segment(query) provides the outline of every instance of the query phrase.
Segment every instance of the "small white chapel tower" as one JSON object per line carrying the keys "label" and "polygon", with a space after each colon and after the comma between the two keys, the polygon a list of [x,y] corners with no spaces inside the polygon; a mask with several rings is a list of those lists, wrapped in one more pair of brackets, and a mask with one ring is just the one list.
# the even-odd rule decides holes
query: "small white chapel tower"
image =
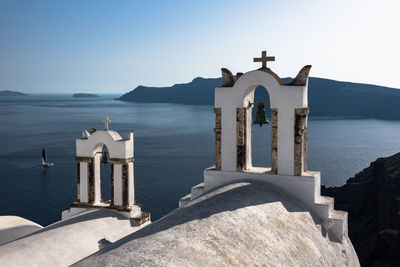
{"label": "small white chapel tower", "polygon": [[[109,129],[110,118],[106,117],[103,121],[105,125],[105,130],[98,130],[92,129],[90,134],[86,129],[82,132],[82,138],[76,140],[77,181],[77,201],[71,205],[71,212],[64,214],[72,215],[89,208],[104,208],[113,209],[123,214],[127,217],[133,219],[139,224],[143,223],[150,220],[150,214],[147,212],[142,212],[140,207],[135,200],[134,171],[134,138],[133,131],[130,132],[128,138],[124,139],[115,131]],[[101,152],[104,145],[108,150],[108,160],[111,165],[111,200],[107,201],[103,200],[101,194],[101,185],[100,172],[101,158],[105,155]]]}
{"label": "small white chapel tower", "polygon": [[[302,202],[321,219],[323,227],[340,241],[344,240],[347,235],[347,212],[334,210],[333,199],[320,195],[320,172],[307,170],[308,136],[307,118],[309,113],[308,102],[308,78],[311,65],[305,65],[291,82],[286,83],[266,65],[268,61],[274,61],[276,57],[268,57],[266,51],[262,51],[262,58],[254,58],[254,62],[262,62],[261,68],[244,73],[237,73],[236,78],[228,69],[222,68],[222,87],[215,87],[215,139],[216,165],[204,170],[204,182],[193,187],[190,194],[180,199],[179,205],[183,206],[202,195],[219,187],[239,181],[258,180],[277,186]],[[270,97],[271,119],[271,136],[264,137],[271,140],[271,166],[252,166],[252,112],[254,105],[254,94],[257,86],[263,86],[267,91]]]}

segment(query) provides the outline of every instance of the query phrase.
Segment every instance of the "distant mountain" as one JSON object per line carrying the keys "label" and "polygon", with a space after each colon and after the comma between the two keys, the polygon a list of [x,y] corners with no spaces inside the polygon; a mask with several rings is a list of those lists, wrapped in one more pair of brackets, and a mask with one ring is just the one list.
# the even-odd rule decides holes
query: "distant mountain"
{"label": "distant mountain", "polygon": [[[400,90],[386,87],[373,85],[338,81],[320,78],[309,77],[309,98],[310,116],[348,117],[352,116],[385,119],[400,119]],[[146,103],[152,102],[161,103],[175,103],[201,105],[214,105],[214,88],[222,84],[221,78],[205,78],[197,77],[191,83],[181,84],[176,84],[170,87],[150,87],[140,86],[118,98],[117,100]],[[268,97],[265,90],[256,90],[256,101],[263,99],[267,101]],[[284,78],[285,83],[292,78]]]}
{"label": "distant mountain", "polygon": [[0,96],[27,96],[27,94],[21,92],[8,90],[3,90],[1,91],[0,92]]}
{"label": "distant mountain", "polygon": [[72,95],[74,96],[72,97],[77,98],[86,98],[97,97],[99,96],[95,94],[85,93],[77,93]]}

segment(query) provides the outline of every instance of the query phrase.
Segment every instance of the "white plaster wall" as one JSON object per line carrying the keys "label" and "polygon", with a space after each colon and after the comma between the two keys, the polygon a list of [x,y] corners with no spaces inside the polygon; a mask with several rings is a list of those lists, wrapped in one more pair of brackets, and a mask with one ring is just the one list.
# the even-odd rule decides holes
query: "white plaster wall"
{"label": "white plaster wall", "polygon": [[125,152],[126,158],[129,158],[134,156],[134,134],[132,130],[129,134],[127,141],[124,142],[125,146]]}
{"label": "white plaster wall", "polygon": [[94,181],[95,199],[95,204],[99,204],[101,199],[101,183],[100,162],[101,154],[99,153],[95,155],[93,159],[94,163]]}
{"label": "white plaster wall", "polygon": [[290,86],[280,85],[277,79],[270,73],[258,70],[248,72],[239,78],[233,87],[215,87],[215,107],[221,107],[221,123],[222,127],[221,132],[221,169],[227,171],[236,171],[236,108],[247,107],[249,102],[254,102],[254,90],[259,85],[264,86],[268,91],[270,98],[270,108],[278,108],[278,174],[293,175],[294,171],[293,161],[294,159],[294,116],[295,108],[302,108],[307,106],[307,86]]}
{"label": "white plaster wall", "polygon": [[319,186],[320,184],[320,172],[309,172],[305,173],[305,176],[277,175],[269,172],[271,168],[255,168],[248,172],[219,171],[207,169],[204,172],[204,190],[209,191],[219,187],[225,185],[240,181],[249,180],[257,180],[267,182],[276,185],[305,203],[313,206],[317,195],[319,196],[320,190]]}
{"label": "white plaster wall", "polygon": [[114,164],[114,205],[122,205],[122,164]]}
{"label": "white plaster wall", "polygon": [[294,173],[294,124],[295,112],[294,108],[289,107],[285,109],[283,108],[278,108],[278,145],[277,162],[278,174],[293,175]]}
{"label": "white plaster wall", "polygon": [[80,202],[88,203],[88,163],[86,162],[80,162]]}
{"label": "white plaster wall", "polygon": [[134,205],[135,203],[135,195],[134,178],[134,166],[133,162],[130,162],[128,165],[128,204],[130,205]]}
{"label": "white plaster wall", "polygon": [[86,139],[76,139],[76,156],[81,157],[93,157],[95,153],[100,152],[102,148],[101,145],[102,144],[106,145],[110,156],[110,158],[128,158],[133,157],[133,132],[129,135],[131,138],[124,141],[121,136],[115,131],[108,130],[106,131],[96,131]]}

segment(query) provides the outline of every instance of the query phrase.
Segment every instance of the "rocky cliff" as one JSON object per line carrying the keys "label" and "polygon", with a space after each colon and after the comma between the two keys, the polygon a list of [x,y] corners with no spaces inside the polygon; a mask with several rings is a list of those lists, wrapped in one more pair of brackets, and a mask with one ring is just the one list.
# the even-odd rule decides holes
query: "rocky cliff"
{"label": "rocky cliff", "polygon": [[335,198],[335,209],[348,211],[349,217],[349,236],[354,246],[362,266],[400,266],[400,152],[392,156],[384,158],[379,158],[368,167],[348,180],[345,185],[338,187],[333,187],[327,188],[322,186],[321,191],[323,195],[330,196]]}
{"label": "rocky cliff", "polygon": [[[386,87],[373,85],[338,81],[313,77],[309,77],[309,83],[308,92],[310,112],[310,116],[349,117],[363,117],[385,119],[400,119],[400,90]],[[150,102],[159,103],[175,103],[195,105],[214,105],[214,88],[222,85],[221,78],[204,78],[198,77],[188,83],[180,84],[176,84],[170,87],[152,87],[140,86],[122,96],[117,100],[146,103]],[[268,102],[269,97],[265,90],[256,90],[255,96],[256,102],[261,101]],[[292,78],[283,78],[284,82],[290,82]]]}

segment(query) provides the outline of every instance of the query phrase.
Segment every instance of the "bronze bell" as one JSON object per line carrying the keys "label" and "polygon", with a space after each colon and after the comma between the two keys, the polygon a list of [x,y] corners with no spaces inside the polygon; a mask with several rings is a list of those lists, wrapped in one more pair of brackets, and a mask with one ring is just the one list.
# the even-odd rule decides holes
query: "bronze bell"
{"label": "bronze bell", "polygon": [[259,124],[260,126],[260,127],[264,124],[268,124],[270,123],[267,117],[266,111],[263,103],[258,103],[257,108],[256,117],[254,121],[253,120],[253,124]]}
{"label": "bronze bell", "polygon": [[109,157],[108,152],[104,151],[103,153],[102,151],[102,154],[100,162],[104,164],[105,166],[109,161]]}

